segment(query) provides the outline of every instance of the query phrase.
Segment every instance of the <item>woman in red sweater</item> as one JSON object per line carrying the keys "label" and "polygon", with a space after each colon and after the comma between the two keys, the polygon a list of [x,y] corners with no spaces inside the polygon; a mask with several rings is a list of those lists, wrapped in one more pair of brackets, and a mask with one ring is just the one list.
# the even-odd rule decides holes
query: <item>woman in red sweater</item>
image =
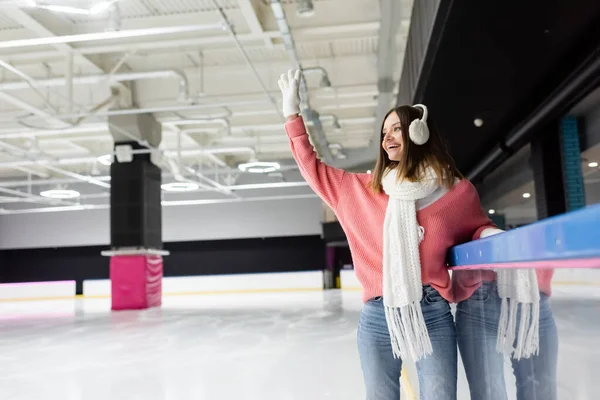
{"label": "woman in red sweater", "polygon": [[285,126],[292,152],[302,175],[311,187],[334,211],[347,236],[357,277],[361,283],[364,306],[360,315],[357,338],[360,358],[368,400],[398,400],[400,396],[399,379],[403,360],[416,361],[422,399],[456,400],[457,362],[456,331],[449,303],[454,300],[446,259],[447,250],[456,244],[478,239],[482,232],[495,227],[483,212],[475,187],[459,174],[436,132],[427,126],[426,107],[404,106],[391,110],[382,124],[380,153],[373,175],[347,172],[326,165],[319,160],[310,142],[300,111],[299,84],[300,72],[283,74],[279,82],[283,97],[283,111],[288,120]]}

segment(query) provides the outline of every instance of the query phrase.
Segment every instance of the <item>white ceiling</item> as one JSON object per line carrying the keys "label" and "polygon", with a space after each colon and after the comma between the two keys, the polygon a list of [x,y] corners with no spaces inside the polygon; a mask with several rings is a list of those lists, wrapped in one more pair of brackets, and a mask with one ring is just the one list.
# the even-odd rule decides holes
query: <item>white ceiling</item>
{"label": "white ceiling", "polygon": [[[298,196],[312,193],[302,181],[291,155],[280,115],[278,76],[294,66],[268,0],[218,0],[219,11],[212,0],[117,0],[107,11],[93,15],[71,14],[38,6],[59,6],[90,10],[103,0],[39,0],[35,8],[26,0],[0,0],[0,155],[0,210],[27,212],[72,204],[107,205],[109,168],[95,160],[113,150],[113,139],[108,130],[107,115],[117,109],[150,111],[163,127],[162,151],[171,158],[181,150],[181,168],[192,167],[216,185],[231,187],[228,193],[206,190],[183,194],[165,193],[167,199],[225,199],[256,194],[241,185],[263,183],[261,196]],[[322,87],[320,69],[306,74],[311,107],[320,113],[326,140],[347,149],[366,147],[374,131],[381,63],[394,63],[394,88],[398,85],[413,0],[397,0],[398,15],[381,15],[380,0],[313,0],[314,15],[302,18],[296,14],[301,1],[281,0],[303,68],[319,67],[325,70],[332,87]],[[278,161],[282,166],[280,173],[258,176],[241,173],[236,167],[254,157],[261,161]],[[127,32],[149,28],[172,32],[146,36],[80,41],[81,35],[108,32]],[[59,187],[79,190],[82,198],[54,205],[38,196],[40,191]],[[378,44],[380,29],[387,17],[397,27],[393,55],[381,53]],[[62,43],[36,44],[30,40],[76,35]],[[173,169],[164,163],[163,181],[173,181]],[[236,37],[224,27],[221,11],[232,24]]]}

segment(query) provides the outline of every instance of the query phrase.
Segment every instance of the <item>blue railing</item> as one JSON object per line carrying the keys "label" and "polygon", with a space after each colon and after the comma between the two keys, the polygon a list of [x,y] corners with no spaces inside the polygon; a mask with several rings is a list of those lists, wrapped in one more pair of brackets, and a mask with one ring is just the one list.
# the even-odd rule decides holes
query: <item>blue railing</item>
{"label": "blue railing", "polygon": [[570,267],[600,268],[600,205],[596,205],[544,220],[494,236],[474,241],[453,247],[450,251],[448,257],[449,266],[454,269],[471,268],[488,265],[514,267],[515,263],[522,265],[529,263],[542,263],[548,261],[548,267]]}

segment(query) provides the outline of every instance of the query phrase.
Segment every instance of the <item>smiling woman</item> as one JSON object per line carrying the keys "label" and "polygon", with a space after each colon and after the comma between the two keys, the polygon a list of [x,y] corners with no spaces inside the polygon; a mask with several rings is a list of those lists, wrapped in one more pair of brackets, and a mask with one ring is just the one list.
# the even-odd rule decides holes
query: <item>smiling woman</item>
{"label": "smiling woman", "polygon": [[418,105],[414,106],[403,105],[390,110],[386,115],[382,124],[381,133],[381,144],[380,153],[373,174],[371,186],[378,193],[382,192],[382,180],[386,171],[394,169],[398,171],[400,177],[412,182],[418,180],[424,166],[429,166],[435,171],[439,185],[446,185],[449,190],[455,181],[463,178],[442,139],[431,120],[429,122],[426,107]]}

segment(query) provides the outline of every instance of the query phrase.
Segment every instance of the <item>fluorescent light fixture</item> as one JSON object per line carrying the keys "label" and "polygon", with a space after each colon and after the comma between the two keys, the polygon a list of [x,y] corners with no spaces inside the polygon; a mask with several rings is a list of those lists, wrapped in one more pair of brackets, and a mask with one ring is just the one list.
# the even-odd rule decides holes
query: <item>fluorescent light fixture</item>
{"label": "fluorescent light fixture", "polygon": [[119,0],[107,0],[109,1],[104,1],[97,4],[88,9],[66,6],[45,4],[41,4],[37,5],[35,2],[31,1],[28,5],[52,11],[64,13],[69,14],[90,15],[90,16],[99,14],[104,12],[108,10],[112,5]]}
{"label": "fluorescent light fixture", "polygon": [[487,212],[491,215],[493,215],[497,212],[493,209],[491,209]]}
{"label": "fluorescent light fixture", "polygon": [[70,43],[90,41],[107,40],[128,38],[157,35],[195,32],[209,30],[216,30],[222,28],[222,24],[207,24],[203,25],[192,25],[150,28],[116,31],[101,32],[84,34],[60,36],[54,36],[30,39],[20,39],[0,42],[0,49],[26,47],[64,43]]}
{"label": "fluorescent light fixture", "polygon": [[[17,4],[20,5],[28,7],[36,7],[37,5],[35,1],[33,0],[22,0]],[[4,5],[12,5],[13,3],[8,2]]]}
{"label": "fluorescent light fixture", "polygon": [[197,190],[199,189],[199,185],[195,183],[191,182],[171,182],[173,183],[169,183],[161,185],[161,187],[164,191],[173,192],[187,192]]}
{"label": "fluorescent light fixture", "polygon": [[252,167],[247,169],[247,172],[252,173],[269,173],[277,171],[277,168],[275,167]]}
{"label": "fluorescent light fixture", "polygon": [[255,173],[268,173],[276,171],[280,169],[280,165],[275,162],[263,162],[255,161],[257,162],[252,162],[241,164],[237,167],[244,172]]}
{"label": "fluorescent light fixture", "polygon": [[112,164],[113,160],[113,155],[111,154],[107,154],[97,158],[98,162],[106,166],[110,166]]}
{"label": "fluorescent light fixture", "polygon": [[95,5],[90,8],[89,13],[90,15],[94,15],[99,14],[108,10],[117,0],[112,0],[114,1],[106,1],[99,3]]}
{"label": "fluorescent light fixture", "polygon": [[40,196],[53,199],[69,199],[76,198],[80,196],[80,192],[74,190],[58,189],[51,189],[53,190],[41,191]]}
{"label": "fluorescent light fixture", "polygon": [[308,186],[308,183],[304,181],[305,182],[299,181],[301,182],[288,182],[268,183],[248,184],[238,185],[226,186],[227,189],[236,191],[243,190],[268,189],[281,188],[299,187],[303,187]]}
{"label": "fluorescent light fixture", "polygon": [[597,168],[599,165],[599,163],[597,162],[591,162],[587,165],[591,168]]}
{"label": "fluorescent light fixture", "polygon": [[90,11],[86,9],[77,8],[75,7],[56,5],[39,5],[36,7],[52,11],[59,12],[68,14],[89,15]]}
{"label": "fluorescent light fixture", "polygon": [[522,197],[526,199],[530,198],[531,196],[531,194],[526,192],[527,193],[523,193]]}

